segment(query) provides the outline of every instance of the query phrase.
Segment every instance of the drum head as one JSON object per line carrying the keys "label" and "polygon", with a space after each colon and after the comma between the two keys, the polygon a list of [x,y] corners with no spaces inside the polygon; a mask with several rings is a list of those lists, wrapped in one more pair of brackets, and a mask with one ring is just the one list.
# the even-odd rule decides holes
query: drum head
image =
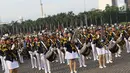
{"label": "drum head", "polygon": [[91,53],[92,47],[90,46],[91,47],[86,47],[86,50],[85,51],[81,53],[82,55],[87,56]]}
{"label": "drum head", "polygon": [[47,59],[51,62],[55,60],[56,58],[56,53],[53,51],[49,50],[46,54],[45,56],[46,58]]}
{"label": "drum head", "polygon": [[115,45],[111,48],[109,48],[110,52],[113,53],[117,53],[119,49],[117,45]]}
{"label": "drum head", "polygon": [[61,49],[61,52],[65,54],[65,50],[63,49]]}

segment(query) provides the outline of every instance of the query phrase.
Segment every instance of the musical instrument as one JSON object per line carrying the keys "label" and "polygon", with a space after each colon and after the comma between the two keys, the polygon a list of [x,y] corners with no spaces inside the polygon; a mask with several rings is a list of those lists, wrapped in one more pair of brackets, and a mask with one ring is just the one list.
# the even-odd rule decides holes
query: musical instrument
{"label": "musical instrument", "polygon": [[[79,40],[78,40],[82,46],[81,50],[80,51],[81,54],[85,56],[88,56],[91,52],[92,49],[91,44],[89,41],[90,37],[90,35],[86,35],[88,36],[84,35],[84,40],[82,39],[81,38],[82,42]],[[82,44],[83,43],[85,44]]]}
{"label": "musical instrument", "polygon": [[115,42],[111,41],[110,43],[109,41],[108,48],[109,49],[111,53],[117,53],[119,49],[119,48]]}
{"label": "musical instrument", "polygon": [[123,46],[125,43],[125,41],[123,37],[123,34],[121,34],[119,38],[118,36],[118,40],[117,38],[116,43],[120,45],[121,46]]}
{"label": "musical instrument", "polygon": [[51,43],[49,42],[55,43],[53,41],[48,38],[47,40],[48,40],[46,43],[46,45],[43,43],[47,50],[48,48],[48,50],[45,54],[46,59],[47,59],[51,62],[55,60],[57,56],[56,52],[55,52],[54,48],[51,48],[50,50]]}
{"label": "musical instrument", "polygon": [[55,60],[56,58],[57,57],[55,52],[51,50],[48,50],[46,54],[45,55],[46,59],[47,59],[51,62]]}
{"label": "musical instrument", "polygon": [[89,42],[90,43],[85,44],[87,43],[84,43],[82,49],[81,47],[80,53],[85,56],[88,56],[90,54],[92,47],[91,48],[91,43]]}

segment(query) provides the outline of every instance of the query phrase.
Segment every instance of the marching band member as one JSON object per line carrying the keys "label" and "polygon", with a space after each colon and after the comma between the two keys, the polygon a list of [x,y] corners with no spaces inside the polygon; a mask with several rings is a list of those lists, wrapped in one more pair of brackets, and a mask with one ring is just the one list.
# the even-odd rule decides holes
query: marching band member
{"label": "marching band member", "polygon": [[95,30],[93,30],[92,32],[91,30],[92,42],[91,40],[92,52],[94,61],[98,60],[97,52],[96,47],[96,45],[93,41],[95,40],[92,40],[96,38]]}
{"label": "marching band member", "polygon": [[5,58],[6,58],[5,53],[5,52],[7,49],[6,47],[5,49],[6,43],[5,37],[2,37],[2,41],[1,39],[2,43],[2,48],[3,56],[2,60],[3,60],[2,64],[3,62],[4,73],[9,73],[9,70],[7,66]]}
{"label": "marching band member", "polygon": [[130,36],[128,39],[128,46],[130,50]]}
{"label": "marching band member", "polygon": [[129,31],[128,36],[129,36],[128,41],[128,46],[130,50],[130,28],[129,26],[128,30],[129,28],[128,33]]}
{"label": "marching band member", "polygon": [[108,30],[105,31],[106,40],[105,44],[106,52],[106,63],[113,63],[112,58],[112,54],[108,48],[109,41],[111,41],[111,34],[110,33],[112,32],[108,32]]}
{"label": "marching band member", "polygon": [[[114,43],[115,41],[115,44],[118,37],[117,33],[119,33],[119,31],[116,31],[115,27],[113,25],[112,28],[112,39]],[[120,53],[121,55],[121,48],[118,44],[116,45],[120,48],[119,49],[117,53],[115,53],[115,57],[121,57]]]}
{"label": "marching band member", "polygon": [[94,44],[96,44],[96,48],[99,60],[98,59],[99,64],[99,68],[102,68],[100,69],[105,68],[106,68],[105,63],[105,49],[103,43],[104,45],[104,39],[101,34],[102,34],[100,30],[101,29],[97,29],[96,31],[96,35],[97,35],[96,39],[94,39]]}
{"label": "marching band member", "polygon": [[[66,35],[68,36],[68,40],[65,44],[66,49],[65,58],[65,59],[69,60],[69,64],[70,70],[71,72],[69,73],[74,73],[72,72],[77,73],[76,67],[76,63],[75,59],[78,58],[78,54],[76,50],[77,50],[75,47],[74,41],[72,41],[72,37],[71,39],[72,35],[73,34],[69,33]],[[73,71],[73,69],[74,69],[74,70]]]}
{"label": "marching band member", "polygon": [[17,69],[19,68],[18,59],[18,55],[17,50],[18,48],[15,40],[15,43],[11,44],[11,42],[9,38],[4,39],[6,40],[6,44],[4,45],[3,46],[4,49],[7,49],[3,52],[5,53],[5,58],[7,66],[9,70],[9,73],[18,73],[18,70]]}
{"label": "marching band member", "polygon": [[[82,47],[81,45],[86,44],[86,30],[85,29],[83,29],[83,35],[80,38],[82,38],[82,42],[78,38],[77,47],[78,47],[78,52],[80,57],[79,58],[80,67],[87,67],[87,65],[85,64],[85,56],[80,53],[80,51]],[[82,43],[83,42],[83,43]]]}
{"label": "marching band member", "polygon": [[[42,44],[40,38],[36,38],[38,39],[33,42],[34,43],[35,43],[34,51],[36,55],[37,62],[38,64],[39,70],[43,69],[45,68],[41,65],[43,65],[41,61],[41,54],[43,53],[43,49]],[[37,49],[37,50],[36,51],[36,49]]]}
{"label": "marching band member", "polygon": [[0,59],[2,67],[2,70],[5,70],[4,63],[4,52],[2,50],[3,41],[2,43],[3,38],[1,38],[0,43]]}
{"label": "marching band member", "polygon": [[49,73],[47,72],[51,73],[50,61],[46,58],[47,51],[48,52],[51,48],[50,49],[51,45],[51,42],[49,38],[47,37],[49,36],[44,36],[46,37],[40,37],[41,42],[44,48],[43,47],[44,50],[42,54],[40,54],[41,56],[41,63],[44,64],[45,73]]}
{"label": "marching band member", "polygon": [[128,40],[129,38],[128,28],[126,28],[123,32],[124,36],[125,44],[126,42],[125,48],[126,46],[127,53],[130,53],[129,42]]}
{"label": "marching band member", "polygon": [[63,45],[63,37],[60,33],[60,35],[57,34],[57,38],[56,43],[58,50],[57,48],[58,52],[59,58],[61,64],[64,63],[65,63],[64,58],[64,53],[65,51]]}
{"label": "marching band member", "polygon": [[23,55],[21,55],[22,51],[23,51],[23,47],[21,46],[21,42],[18,42],[18,55],[20,62],[20,63],[24,63],[23,59]]}
{"label": "marching band member", "polygon": [[28,51],[30,56],[32,68],[37,68],[36,59],[35,55],[34,57],[35,53],[33,51],[32,53],[31,44],[31,37],[29,37],[31,36],[27,37],[26,42],[26,48]]}

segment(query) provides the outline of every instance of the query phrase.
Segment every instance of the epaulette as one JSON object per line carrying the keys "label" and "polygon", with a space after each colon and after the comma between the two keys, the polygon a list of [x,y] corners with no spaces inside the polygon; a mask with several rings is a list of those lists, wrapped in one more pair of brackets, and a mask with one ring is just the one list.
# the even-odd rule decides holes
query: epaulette
{"label": "epaulette", "polygon": [[36,43],[32,42],[32,46],[34,46],[34,44]]}
{"label": "epaulette", "polygon": [[40,42],[37,42],[37,46],[39,47],[40,46]]}
{"label": "epaulette", "polygon": [[2,49],[2,50],[4,53],[7,49],[8,51],[7,45],[5,44],[3,44]]}
{"label": "epaulette", "polygon": [[2,50],[2,45],[0,43],[0,50]]}

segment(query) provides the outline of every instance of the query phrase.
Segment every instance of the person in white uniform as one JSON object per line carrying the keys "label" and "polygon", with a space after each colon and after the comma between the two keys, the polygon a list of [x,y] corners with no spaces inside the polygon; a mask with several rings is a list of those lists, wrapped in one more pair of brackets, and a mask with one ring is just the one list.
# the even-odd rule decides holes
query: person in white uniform
{"label": "person in white uniform", "polygon": [[4,61],[3,55],[4,57],[4,52],[2,50],[2,39],[0,42],[0,58],[2,69],[3,70],[4,70],[4,66],[3,59]]}
{"label": "person in white uniform", "polygon": [[[75,58],[76,60],[79,56],[77,51],[75,47],[74,41],[72,41],[72,37],[71,39],[72,35],[73,34],[69,33],[65,36],[67,37],[68,35],[69,40],[67,40],[66,44],[65,42],[66,51],[65,55],[65,59],[69,60],[70,73],[74,73],[72,72],[77,73],[76,67],[76,63]],[[73,71],[73,69],[74,69],[74,70]]]}
{"label": "person in white uniform", "polygon": [[18,58],[17,47],[18,49],[17,44],[17,40],[13,41],[16,43],[11,44],[11,42],[9,38],[6,38],[6,45],[5,43],[4,48],[7,50],[4,51],[5,55],[6,64],[9,70],[9,73],[18,73],[19,64],[18,63]]}
{"label": "person in white uniform", "polygon": [[106,50],[105,52],[104,43],[104,38],[100,36],[102,36],[101,30],[99,29],[96,30],[96,35],[97,35],[95,39],[94,40],[94,44],[96,44],[96,48],[99,60],[98,59],[99,64],[99,68],[102,68],[100,69],[105,68],[106,68],[105,63],[106,63],[105,58]]}

